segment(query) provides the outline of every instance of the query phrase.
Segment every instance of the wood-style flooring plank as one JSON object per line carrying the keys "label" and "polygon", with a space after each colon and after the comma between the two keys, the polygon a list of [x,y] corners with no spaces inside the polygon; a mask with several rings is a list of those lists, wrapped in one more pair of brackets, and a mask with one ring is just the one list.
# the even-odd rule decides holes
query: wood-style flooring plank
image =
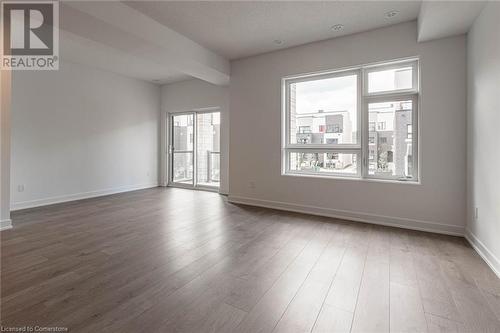
{"label": "wood-style flooring plank", "polygon": [[384,233],[384,230],[374,226],[372,233],[361,284],[351,330],[353,332],[390,332],[390,306],[390,262],[389,235]]}
{"label": "wood-style flooring plank", "polygon": [[14,228],[0,233],[0,318],[2,327],[29,325],[67,327],[70,332],[309,332],[500,332],[500,281],[463,238],[440,235],[227,203],[226,198],[215,193],[168,188],[155,188],[19,211],[12,213]]}
{"label": "wood-style flooring plank", "polygon": [[390,252],[390,332],[426,332],[428,329],[424,309],[418,284],[416,271],[414,266],[413,257],[409,251],[408,240],[405,233],[392,233]]}
{"label": "wood-style flooring plank", "polygon": [[318,260],[295,296],[288,306],[278,323],[273,332],[307,332],[311,331],[322,307],[336,273],[341,262],[345,251],[345,244],[341,241],[339,237],[333,237],[327,247]]}
{"label": "wood-style flooring plank", "polygon": [[332,235],[330,228],[323,226],[319,226],[313,236],[314,242],[309,242],[306,246],[280,277],[253,308],[237,328],[238,332],[271,332],[274,328],[286,310],[288,306],[308,276],[310,272],[325,249]]}

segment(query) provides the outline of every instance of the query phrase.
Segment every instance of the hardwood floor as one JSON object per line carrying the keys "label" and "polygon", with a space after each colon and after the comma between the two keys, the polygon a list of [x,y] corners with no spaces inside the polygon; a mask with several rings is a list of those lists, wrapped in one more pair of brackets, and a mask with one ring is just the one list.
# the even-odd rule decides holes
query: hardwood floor
{"label": "hardwood floor", "polygon": [[500,281],[463,238],[446,236],[251,207],[228,204],[225,198],[214,193],[167,188],[157,188],[28,210],[13,213],[14,229],[1,232],[1,322],[4,327],[19,326],[66,327],[72,332],[419,332],[500,332]]}

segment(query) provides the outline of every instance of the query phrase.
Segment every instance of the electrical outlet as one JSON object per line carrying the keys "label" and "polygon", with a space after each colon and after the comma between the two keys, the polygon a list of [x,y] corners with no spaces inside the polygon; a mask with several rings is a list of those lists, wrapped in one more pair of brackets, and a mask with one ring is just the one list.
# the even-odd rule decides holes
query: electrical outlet
{"label": "electrical outlet", "polygon": [[250,181],[249,184],[249,188],[254,189],[255,189],[256,185],[255,187],[255,182],[254,181]]}
{"label": "electrical outlet", "polygon": [[474,216],[474,217],[477,221],[478,217],[478,207],[475,207]]}
{"label": "electrical outlet", "polygon": [[20,184],[19,186],[18,184],[17,190],[18,188],[18,192],[24,192],[25,188],[24,184]]}

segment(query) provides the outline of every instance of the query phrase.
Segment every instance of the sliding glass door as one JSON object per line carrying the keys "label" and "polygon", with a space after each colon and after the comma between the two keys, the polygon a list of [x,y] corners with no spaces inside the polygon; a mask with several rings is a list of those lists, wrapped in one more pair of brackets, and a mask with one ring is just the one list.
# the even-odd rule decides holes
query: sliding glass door
{"label": "sliding glass door", "polygon": [[183,114],[181,115],[173,115],[171,118],[171,131],[172,135],[171,150],[171,169],[171,182],[175,184],[180,184],[194,186],[194,114]]}
{"label": "sliding glass door", "polygon": [[220,177],[220,112],[204,112],[196,114],[196,178],[198,186],[219,187]]}
{"label": "sliding glass door", "polygon": [[171,186],[193,187],[218,190],[220,182],[220,111],[212,111],[208,112],[204,111],[202,112],[192,112],[170,115],[169,170],[169,182]]}

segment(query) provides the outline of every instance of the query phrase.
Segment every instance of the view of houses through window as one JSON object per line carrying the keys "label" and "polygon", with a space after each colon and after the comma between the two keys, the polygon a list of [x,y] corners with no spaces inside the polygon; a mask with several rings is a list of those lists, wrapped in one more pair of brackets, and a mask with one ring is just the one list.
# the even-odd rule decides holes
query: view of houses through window
{"label": "view of houses through window", "polygon": [[[361,68],[344,72],[286,79],[285,86],[287,95],[286,114],[286,126],[287,132],[284,150],[285,173],[318,174],[412,180],[416,180],[415,159],[416,144],[412,133],[416,133],[414,119],[418,89],[416,83],[416,61],[397,64],[385,64],[375,67]],[[362,119],[366,119],[366,126],[362,124]]]}
{"label": "view of houses through window", "polygon": [[[290,85],[290,141],[295,144],[306,145],[331,145],[354,144],[358,143],[357,108],[358,100],[357,95],[358,75],[347,75],[337,77],[294,83]],[[347,153],[328,154],[327,152],[305,152],[303,153],[293,153],[289,154],[290,170],[297,171],[309,171],[334,172],[352,174],[357,174],[357,154]]]}
{"label": "view of houses through window", "polygon": [[[411,166],[412,154],[412,142],[411,135],[412,121],[412,100],[406,101],[393,101],[368,104],[369,120],[378,124],[385,124],[382,126],[377,126],[377,130],[369,131],[369,154],[368,163],[370,175],[389,176],[397,175],[402,176],[412,174]],[[407,137],[410,133],[410,138]]]}

